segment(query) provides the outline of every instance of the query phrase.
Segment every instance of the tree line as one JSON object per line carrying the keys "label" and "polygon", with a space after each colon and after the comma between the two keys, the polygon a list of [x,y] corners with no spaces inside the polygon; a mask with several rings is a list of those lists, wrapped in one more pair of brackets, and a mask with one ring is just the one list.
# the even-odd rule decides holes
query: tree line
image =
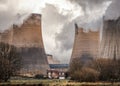
{"label": "tree line", "polygon": [[89,59],[86,59],[86,62],[82,61],[84,60],[80,60],[85,57],[80,57],[82,58],[74,58],[70,64],[69,73],[72,80],[83,82],[83,81],[88,82],[103,81],[112,81],[112,82],[116,81],[120,81],[120,60],[114,60],[106,58]]}

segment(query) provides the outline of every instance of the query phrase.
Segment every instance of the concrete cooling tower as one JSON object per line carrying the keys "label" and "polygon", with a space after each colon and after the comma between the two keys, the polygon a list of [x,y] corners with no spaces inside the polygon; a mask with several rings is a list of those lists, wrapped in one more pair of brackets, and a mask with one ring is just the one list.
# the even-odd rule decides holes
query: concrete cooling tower
{"label": "concrete cooling tower", "polygon": [[[49,68],[46,54],[44,48],[42,37],[41,26],[41,15],[39,14],[34,14],[30,15],[28,19],[24,21],[22,25],[21,26],[13,25],[13,29],[10,30],[9,33],[10,34],[12,35],[6,36],[6,40],[10,40],[11,44],[17,47],[18,51],[20,54],[22,58],[22,62],[23,66],[20,72],[23,76],[23,74],[27,75],[25,74],[31,75],[42,74],[40,73],[45,74],[47,69]],[[3,34],[7,33],[5,32],[3,33],[1,34]],[[3,36],[1,38],[3,39],[5,38],[2,38]]]}
{"label": "concrete cooling tower", "polygon": [[120,17],[116,20],[104,20],[104,25],[102,35],[101,45],[99,46],[101,46],[100,49],[101,47],[100,52],[101,50],[100,54],[102,58],[108,58],[116,60],[116,59],[120,59]]}
{"label": "concrete cooling tower", "polygon": [[84,60],[91,59],[89,58],[94,58],[98,57],[99,53],[98,51],[99,51],[98,47],[99,49],[99,32],[94,32],[92,31],[86,32],[82,29],[84,28],[78,28],[77,24],[75,24],[75,36],[73,49],[71,58],[70,62],[75,58],[80,58]]}

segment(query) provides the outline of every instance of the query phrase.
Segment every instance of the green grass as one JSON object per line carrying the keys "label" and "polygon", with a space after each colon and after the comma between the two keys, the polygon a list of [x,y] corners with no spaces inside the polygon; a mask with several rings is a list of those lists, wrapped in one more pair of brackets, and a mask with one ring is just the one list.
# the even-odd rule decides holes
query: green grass
{"label": "green grass", "polygon": [[[107,83],[98,82],[94,83],[90,83],[82,82],[83,83],[77,82],[70,82],[67,80],[48,80],[50,79],[45,80],[31,79],[29,80],[10,80],[10,82],[4,83],[0,83],[0,86],[5,85],[20,85],[24,86],[27,85],[27,86],[31,85],[35,85],[42,84],[44,86],[112,86],[112,83],[109,83],[105,82]],[[120,83],[114,83],[114,86],[120,86]]]}

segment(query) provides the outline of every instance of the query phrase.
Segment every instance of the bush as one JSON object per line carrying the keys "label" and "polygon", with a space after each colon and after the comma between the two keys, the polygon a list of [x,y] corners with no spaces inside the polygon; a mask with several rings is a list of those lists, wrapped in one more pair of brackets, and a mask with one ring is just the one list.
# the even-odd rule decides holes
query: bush
{"label": "bush", "polygon": [[44,79],[44,75],[42,74],[37,74],[36,76],[35,74],[35,79]]}
{"label": "bush", "polygon": [[111,81],[112,79],[115,80],[120,80],[120,71],[119,73],[120,69],[120,65],[119,61],[120,60],[116,61],[109,59],[107,59],[103,58],[105,59],[101,58],[99,59],[97,59],[95,63],[95,64],[97,67],[96,68],[100,73],[99,80],[104,81]]}
{"label": "bush", "polygon": [[93,69],[84,67],[79,71],[75,71],[73,75],[72,73],[72,76],[71,76],[73,80],[83,82],[93,82],[97,81],[99,76],[99,72]]}
{"label": "bush", "polygon": [[80,72],[80,75],[81,81],[92,82],[93,82],[97,81],[99,76],[99,72],[94,69],[90,68],[87,68],[83,67]]}
{"label": "bush", "polygon": [[99,76],[99,72],[92,67],[93,66],[93,62],[92,64],[93,60],[92,57],[87,55],[88,57],[87,56],[84,60],[83,58],[85,57],[77,58],[73,59],[70,65],[70,69],[69,70],[71,79],[77,81],[92,82],[97,81]]}

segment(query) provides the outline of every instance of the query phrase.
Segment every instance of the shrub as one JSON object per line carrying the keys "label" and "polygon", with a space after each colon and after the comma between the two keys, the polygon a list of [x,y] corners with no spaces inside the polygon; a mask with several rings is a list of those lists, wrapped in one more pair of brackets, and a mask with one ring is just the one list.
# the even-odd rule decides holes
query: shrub
{"label": "shrub", "polygon": [[90,68],[83,67],[80,72],[80,77],[81,81],[92,82],[93,82],[97,81],[99,76],[99,72],[94,69]]}
{"label": "shrub", "polygon": [[75,71],[74,74],[72,74],[71,78],[72,76],[72,80],[83,82],[93,82],[97,81],[99,76],[99,72],[93,69],[89,68],[87,68],[83,67],[80,71]]}
{"label": "shrub", "polygon": [[37,74],[36,76],[35,74],[35,79],[44,79],[44,75],[42,74]]}
{"label": "shrub", "polygon": [[119,80],[120,78],[120,72],[119,74],[120,69],[120,65],[119,61],[120,60],[116,61],[110,59],[100,58],[101,59],[97,59],[95,63],[97,63],[94,65],[98,66],[96,68],[100,73],[99,80],[104,81],[111,81],[112,79],[115,80],[115,79]]}

